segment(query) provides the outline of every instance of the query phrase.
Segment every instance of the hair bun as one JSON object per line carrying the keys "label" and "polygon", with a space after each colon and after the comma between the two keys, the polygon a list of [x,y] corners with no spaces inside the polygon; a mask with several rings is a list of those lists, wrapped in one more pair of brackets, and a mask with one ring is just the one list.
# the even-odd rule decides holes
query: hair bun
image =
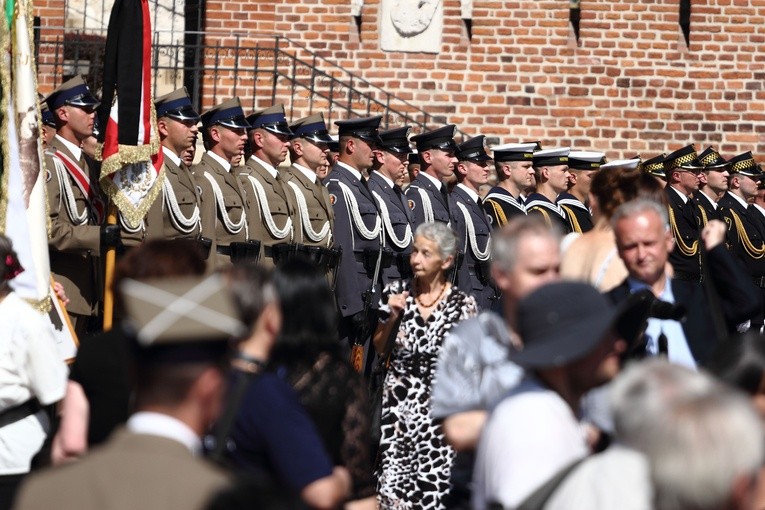
{"label": "hair bun", "polygon": [[14,278],[24,271],[24,269],[21,265],[15,252],[12,251],[6,255],[4,263],[5,263],[5,269],[3,279],[6,281],[10,280]]}

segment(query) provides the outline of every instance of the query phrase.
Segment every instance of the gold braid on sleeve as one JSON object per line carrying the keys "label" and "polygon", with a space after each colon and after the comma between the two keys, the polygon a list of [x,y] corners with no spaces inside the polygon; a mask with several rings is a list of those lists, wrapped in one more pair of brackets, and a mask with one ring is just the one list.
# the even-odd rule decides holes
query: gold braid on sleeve
{"label": "gold braid on sleeve", "polygon": [[707,225],[708,221],[708,218],[705,210],[703,206],[699,204],[697,204],[701,217],[702,223],[702,227]]}
{"label": "gold braid on sleeve", "polygon": [[500,227],[505,225],[508,221],[503,209],[496,201],[490,199],[486,201],[490,204],[490,205],[497,220],[497,226]]}
{"label": "gold braid on sleeve", "polygon": [[745,227],[740,217],[735,211],[731,210],[731,212],[736,229],[738,235],[746,253],[753,259],[761,259],[765,254],[765,244],[759,248],[755,247],[751,240],[749,238]]}
{"label": "gold braid on sleeve", "polygon": [[670,206],[668,209],[670,224],[674,238],[675,238],[677,247],[681,254],[687,257],[692,257],[698,255],[698,240],[695,241],[689,246],[684,242],[677,226],[675,218],[674,211]]}
{"label": "gold braid on sleeve", "polygon": [[575,213],[570,207],[564,205],[560,205],[565,212],[567,216],[568,220],[573,232],[582,233],[582,230]]}

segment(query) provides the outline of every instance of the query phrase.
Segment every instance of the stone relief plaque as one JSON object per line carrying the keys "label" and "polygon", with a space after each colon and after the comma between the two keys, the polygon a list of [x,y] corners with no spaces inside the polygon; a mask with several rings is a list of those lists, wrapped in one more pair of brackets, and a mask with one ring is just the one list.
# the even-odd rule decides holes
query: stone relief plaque
{"label": "stone relief plaque", "polygon": [[395,51],[424,53],[439,53],[441,48],[443,24],[443,0],[381,0],[380,33],[381,49],[385,51]]}

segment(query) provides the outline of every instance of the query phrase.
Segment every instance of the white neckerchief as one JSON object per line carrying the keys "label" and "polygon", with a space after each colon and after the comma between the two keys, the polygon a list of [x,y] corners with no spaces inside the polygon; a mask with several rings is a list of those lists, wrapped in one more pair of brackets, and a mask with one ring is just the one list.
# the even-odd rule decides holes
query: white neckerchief
{"label": "white neckerchief", "polygon": [[717,201],[713,198],[711,197],[702,190],[699,190],[709,201],[713,206],[714,209],[716,210],[718,206],[718,205]]}
{"label": "white neckerchief", "polygon": [[313,183],[315,184],[316,183],[317,177],[316,173],[305,167],[296,163],[293,163],[293,166],[297,169],[308,179]]}
{"label": "white neckerchief", "polygon": [[202,444],[200,439],[194,431],[184,423],[179,420],[168,415],[154,412],[137,412],[130,417],[126,424],[126,429],[133,433],[158,436],[173,440],[182,444],[194,455],[198,455],[201,451]]}
{"label": "white neckerchief", "polygon": [[388,184],[391,189],[393,189],[395,185],[393,181],[383,174],[381,172],[375,171],[376,175],[380,177]]}
{"label": "white neckerchief", "polygon": [[474,191],[463,184],[458,182],[457,187],[459,187],[471,197],[475,203],[479,203],[479,195]]}
{"label": "white neckerchief", "polygon": [[56,134],[55,136],[70,152],[74,158],[75,162],[77,162],[81,159],[82,153],[82,149],[78,146],[60,136],[60,135]]}
{"label": "white neckerchief", "polygon": [[266,169],[268,173],[272,176],[272,178],[276,179],[278,174],[277,170],[271,165],[267,163],[259,158],[251,154],[250,159],[259,164]]}
{"label": "white neckerchief", "polygon": [[432,176],[425,172],[421,172],[417,175],[422,175],[428,179],[435,185],[438,190],[442,190],[443,183],[438,179]]}
{"label": "white neckerchief", "polygon": [[361,181],[363,176],[362,175],[360,171],[352,167],[347,164],[340,161],[337,161],[337,165],[338,165],[346,169],[352,173],[359,181]]}
{"label": "white neckerchief", "polygon": [[687,203],[688,201],[688,197],[684,194],[679,191],[673,187],[671,186],[668,187],[677,194],[683,201],[683,203]]}
{"label": "white neckerchief", "polygon": [[165,157],[171,160],[176,166],[180,167],[181,165],[181,159],[173,152],[168,148],[163,146],[162,147],[163,153]]}
{"label": "white neckerchief", "polygon": [[211,151],[208,151],[207,154],[209,155],[217,162],[223,167],[226,172],[230,172],[231,170],[231,163],[227,161],[220,156]]}
{"label": "white neckerchief", "polygon": [[743,199],[734,193],[730,192],[729,191],[729,195],[737,201],[746,209],[748,208],[748,203]]}

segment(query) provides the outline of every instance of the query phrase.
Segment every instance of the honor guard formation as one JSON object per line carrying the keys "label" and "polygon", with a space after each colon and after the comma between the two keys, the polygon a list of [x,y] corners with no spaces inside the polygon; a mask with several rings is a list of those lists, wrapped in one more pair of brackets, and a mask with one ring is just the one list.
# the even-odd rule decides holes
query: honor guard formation
{"label": "honor guard formation", "polygon": [[[95,144],[97,99],[80,76],[56,87],[41,103],[51,273],[80,348],[68,371],[54,350],[53,339],[9,284],[23,269],[8,238],[0,235],[0,325],[6,328],[0,425],[0,508],[122,509],[313,508],[398,509],[744,509],[765,507],[759,480],[765,456],[765,437],[755,406],[765,393],[765,173],[752,152],[735,155],[688,145],[668,153],[608,161],[609,147],[559,147],[539,141],[513,140],[489,148],[486,135],[457,136],[457,127],[388,126],[379,115],[326,122],[321,112],[293,121],[280,103],[249,113],[236,96],[198,113],[184,88],[155,99],[160,148],[155,199],[142,219],[117,213],[99,187],[100,153]],[[102,308],[113,277],[116,327],[102,329]],[[116,251],[117,267],[112,276],[105,269],[106,252]],[[49,463],[70,465],[39,471]]]}

